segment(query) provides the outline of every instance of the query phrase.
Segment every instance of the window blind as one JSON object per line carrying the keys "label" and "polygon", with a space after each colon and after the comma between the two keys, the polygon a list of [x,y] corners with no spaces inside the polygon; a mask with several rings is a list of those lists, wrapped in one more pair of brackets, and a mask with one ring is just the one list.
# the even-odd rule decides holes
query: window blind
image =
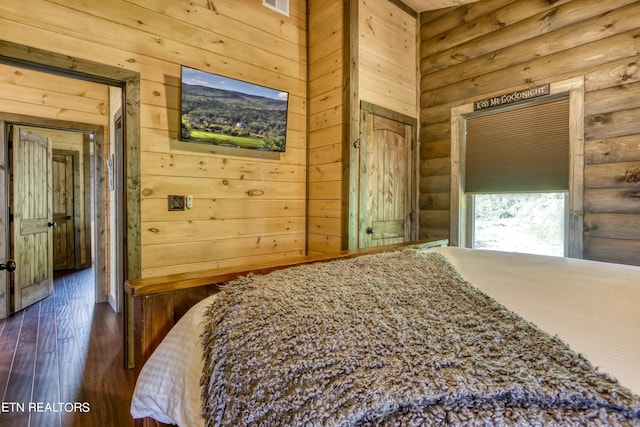
{"label": "window blind", "polygon": [[567,97],[562,99],[529,106],[470,117],[466,119],[465,171],[465,193],[504,193],[527,192],[569,191],[569,102]]}

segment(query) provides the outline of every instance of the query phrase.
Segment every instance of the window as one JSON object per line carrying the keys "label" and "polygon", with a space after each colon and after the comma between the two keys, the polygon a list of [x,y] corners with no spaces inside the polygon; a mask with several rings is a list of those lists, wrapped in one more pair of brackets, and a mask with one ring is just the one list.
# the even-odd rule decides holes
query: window
{"label": "window", "polygon": [[[474,111],[474,102],[451,106],[451,155],[450,244],[463,247],[471,247],[474,225],[471,215],[475,195],[482,194],[552,193],[559,192],[565,194],[565,218],[564,222],[565,236],[565,255],[574,258],[583,258],[584,160],[584,78],[575,78],[551,83],[549,95],[537,99],[511,105],[507,107],[481,111]],[[521,188],[521,184],[527,184],[528,179],[519,179],[505,178],[505,171],[514,169],[512,160],[499,159],[484,152],[484,158],[503,161],[475,175],[483,177],[496,177],[495,171],[499,171],[498,180],[479,182],[485,188],[467,189],[468,121],[473,118],[521,109],[525,110],[540,103],[546,103],[564,99],[568,100],[568,116],[563,119],[568,131],[568,153],[564,164],[568,166],[568,177],[563,179],[564,189],[555,188],[555,178],[539,188],[531,187],[527,189]],[[514,149],[511,138],[505,147],[514,153],[522,152],[526,154],[547,151],[541,147],[550,140],[537,132],[545,130],[547,122],[543,121],[534,125],[514,126],[515,120],[502,120],[488,127],[491,136],[510,128],[517,137],[519,128],[521,135],[537,135],[527,144],[522,145],[522,150]],[[543,162],[540,167],[524,169],[547,171],[549,165]],[[494,183],[510,185],[514,188],[501,188],[493,187]],[[528,182],[539,183],[537,179]],[[561,176],[555,173],[555,177]]]}
{"label": "window", "polygon": [[471,247],[475,248],[558,256],[565,256],[567,250],[566,246],[568,206],[568,192],[555,192],[551,193],[482,194],[471,195],[468,205],[469,214],[468,221],[469,225],[468,230],[470,234],[467,239]]}
{"label": "window", "polygon": [[567,95],[512,107],[470,115],[466,121],[465,192],[471,199],[467,203],[467,247],[480,248],[561,256],[565,255],[565,195],[569,188],[569,103]]}

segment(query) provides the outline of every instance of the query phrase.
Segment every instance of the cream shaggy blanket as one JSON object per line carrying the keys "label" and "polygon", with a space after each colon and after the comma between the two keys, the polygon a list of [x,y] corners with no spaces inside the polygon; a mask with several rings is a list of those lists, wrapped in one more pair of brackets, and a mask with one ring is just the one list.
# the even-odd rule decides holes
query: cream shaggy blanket
{"label": "cream shaggy blanket", "polygon": [[605,375],[555,337],[549,336],[465,282],[441,254],[405,250],[325,263],[311,264],[240,279],[226,285],[208,310],[203,340],[204,358],[202,414],[208,426],[361,426],[640,426],[640,399]]}

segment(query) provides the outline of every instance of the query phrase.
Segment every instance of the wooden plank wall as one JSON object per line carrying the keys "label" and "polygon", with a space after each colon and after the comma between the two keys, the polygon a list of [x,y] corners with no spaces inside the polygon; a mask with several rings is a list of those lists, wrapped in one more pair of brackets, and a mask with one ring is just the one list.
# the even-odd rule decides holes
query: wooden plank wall
{"label": "wooden plank wall", "polygon": [[[0,63],[0,111],[13,114],[97,125],[108,127],[108,90],[106,86],[85,81],[75,80],[60,76],[56,76]],[[4,34],[4,22],[0,29]]]}
{"label": "wooden plank wall", "polygon": [[417,117],[418,111],[417,83],[418,79],[416,34],[418,25],[417,17],[406,12],[388,0],[359,0],[359,90],[359,98],[370,103],[413,118]]}
{"label": "wooden plank wall", "polygon": [[[183,272],[189,270],[277,260],[304,253],[306,242],[305,213],[306,201],[307,111],[306,2],[291,2],[290,18],[263,7],[261,0],[113,0],[102,2],[83,0],[28,0],[23,2],[1,2],[0,7],[0,39],[92,61],[121,67],[141,74],[140,130],[141,140],[141,252],[143,277]],[[278,160],[208,153],[174,148],[178,132],[179,81],[181,64],[290,92],[287,150]],[[194,209],[182,212],[167,212],[168,194],[194,195]]]}
{"label": "wooden plank wall", "polygon": [[585,100],[584,257],[590,259],[640,265],[640,186],[628,172],[640,166],[640,96],[640,75],[638,58],[640,34],[640,3],[629,0],[561,0],[553,2],[514,0],[483,0],[472,4],[421,15],[420,36],[421,106],[420,239],[449,236],[450,168],[450,108],[492,95],[581,76],[585,82]]}
{"label": "wooden plank wall", "polygon": [[[308,246],[310,254],[335,252],[347,248],[348,234],[358,231],[348,229],[349,203],[349,192],[358,191],[356,182],[349,183],[349,168],[358,163],[350,161],[350,156],[358,154],[353,148],[349,137],[350,113],[355,115],[354,125],[358,127],[359,111],[349,111],[349,91],[351,83],[356,86],[357,98],[412,117],[418,117],[417,79],[417,17],[387,0],[310,0],[309,5],[309,177]],[[351,13],[357,14],[357,30],[350,27]],[[356,42],[350,47],[349,31],[357,31]],[[357,62],[357,73],[351,70],[349,56]],[[350,48],[357,48],[357,54],[351,55]],[[356,75],[357,83],[351,81]]]}
{"label": "wooden plank wall", "polygon": [[336,252],[342,249],[343,223],[343,134],[345,130],[344,105],[345,67],[349,66],[345,59],[345,29],[343,0],[309,0],[309,7],[309,121],[308,232],[308,253],[312,254]]}

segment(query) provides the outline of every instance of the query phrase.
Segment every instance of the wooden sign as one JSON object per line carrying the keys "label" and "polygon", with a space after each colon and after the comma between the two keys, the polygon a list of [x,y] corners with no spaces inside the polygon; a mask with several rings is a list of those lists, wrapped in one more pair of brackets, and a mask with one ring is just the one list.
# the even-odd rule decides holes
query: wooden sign
{"label": "wooden sign", "polygon": [[547,95],[550,93],[550,84],[545,84],[545,85],[534,87],[494,97],[484,99],[474,102],[474,111],[482,110],[490,108],[509,104],[537,97]]}

